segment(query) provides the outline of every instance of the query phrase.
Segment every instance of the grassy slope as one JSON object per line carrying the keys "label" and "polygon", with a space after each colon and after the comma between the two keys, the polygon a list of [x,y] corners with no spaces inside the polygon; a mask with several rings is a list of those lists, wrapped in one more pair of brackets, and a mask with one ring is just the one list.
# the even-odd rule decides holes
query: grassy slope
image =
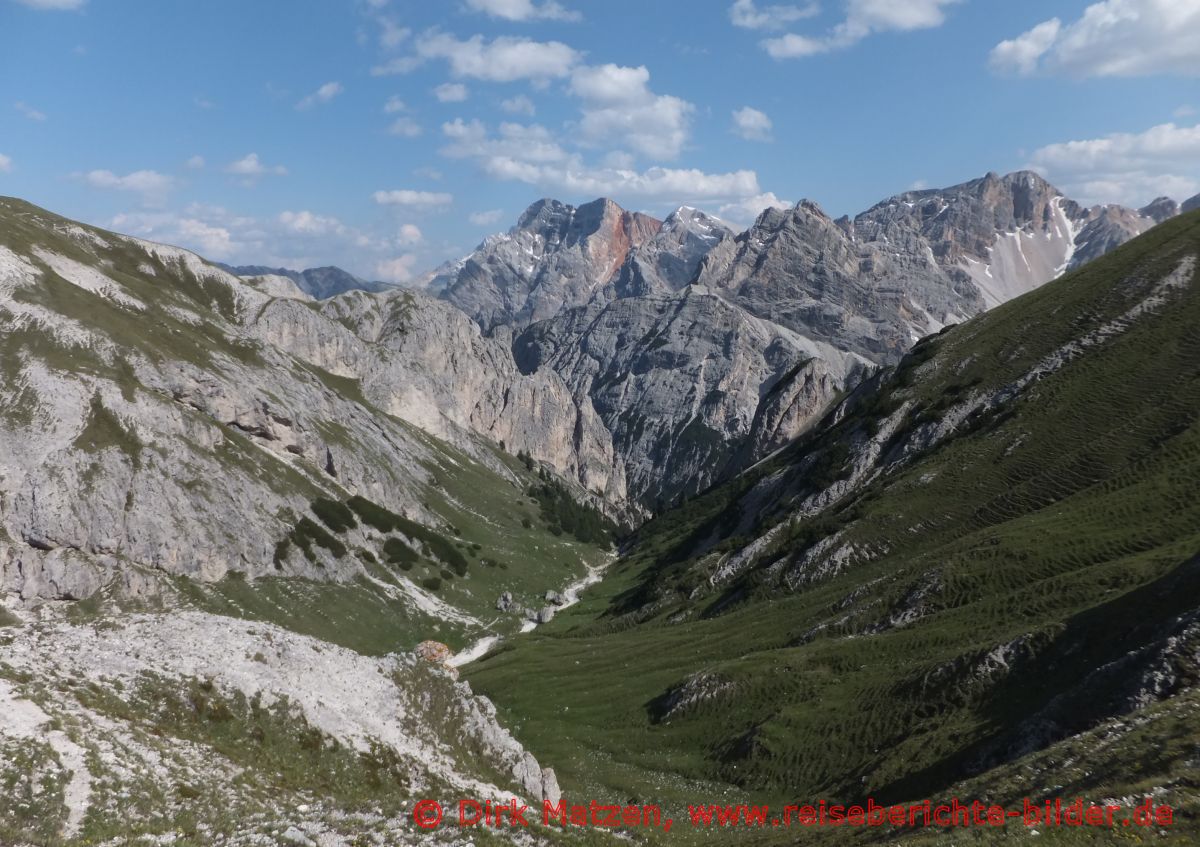
{"label": "grassy slope", "polygon": [[[1182,295],[1028,389],[1013,401],[960,427],[960,434],[887,468],[876,481],[784,531],[733,585],[710,590],[705,582],[722,556],[791,516],[800,501],[845,472],[842,464],[891,411],[908,408],[894,456],[965,397],[1009,385],[1055,349],[1126,312],[1186,255],[1200,255],[1200,213],[1162,225],[1103,260],[926,343],[873,394],[854,399],[847,415],[750,474],[647,526],[631,556],[572,613],[473,667],[471,683],[495,700],[527,746],[556,766],[567,789],[578,796],[636,797],[644,801],[696,801],[710,787],[765,802],[827,797],[909,799],[947,790],[980,766],[1003,765],[1019,789],[1011,748],[1030,735],[1022,721],[1040,709],[1056,723],[1047,737],[1082,731],[1117,710],[1128,682],[1152,660],[1143,655],[1108,675],[1086,675],[1137,647],[1156,648],[1177,615],[1194,612],[1200,585],[1193,556],[1200,547],[1200,286],[1194,281]],[[712,675],[719,692],[657,724],[663,696],[698,670]],[[813,543],[836,531],[852,555],[844,569],[819,572],[804,561],[824,562]],[[1087,789],[1104,794],[1134,779],[1102,757]],[[1180,657],[1167,661],[1178,689],[1196,683],[1197,667]],[[1181,730],[1194,751],[1200,725],[1194,719]],[[1163,764],[1151,762],[1135,778],[1153,782]],[[1003,644],[1009,672],[986,659]],[[1197,758],[1187,763],[1195,799]],[[780,585],[790,572],[800,590]]]}

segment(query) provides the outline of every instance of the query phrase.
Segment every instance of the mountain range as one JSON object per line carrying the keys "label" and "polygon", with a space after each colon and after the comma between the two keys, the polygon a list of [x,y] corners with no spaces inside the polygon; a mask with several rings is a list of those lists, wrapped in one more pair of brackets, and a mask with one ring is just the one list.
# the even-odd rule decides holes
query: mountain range
{"label": "mountain range", "polygon": [[[908,799],[964,789],[1006,796],[1035,768],[1041,793],[1068,779],[1110,797],[1149,789],[1186,807],[1196,739],[1180,712],[1195,707],[1196,639],[1196,287],[1200,219],[1163,198],[1140,210],[1076,204],[1032,172],[894,196],[853,218],[832,219],[811,201],[764,211],[744,233],[687,206],[660,221],[602,199],[579,207],[539,200],[510,229],[428,278],[428,290],[372,290],[340,270],[223,269],[190,252],[73,222],[19,200],[0,197],[0,643],[0,701],[20,732],[0,732],[14,791],[0,801],[0,842],[59,845],[139,836],[330,844],[349,831],[435,844],[435,835],[412,830],[409,799],[480,791],[681,803],[700,795]],[[1139,758],[1130,713],[1164,752]],[[1097,753],[1096,732],[1110,739],[1116,762]]]}

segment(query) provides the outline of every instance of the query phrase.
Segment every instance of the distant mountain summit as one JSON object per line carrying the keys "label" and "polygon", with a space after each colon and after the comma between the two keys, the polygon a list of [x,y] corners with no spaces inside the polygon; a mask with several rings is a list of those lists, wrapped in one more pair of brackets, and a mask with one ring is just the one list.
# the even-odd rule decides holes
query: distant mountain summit
{"label": "distant mountain summit", "polygon": [[508,233],[488,237],[470,256],[430,282],[431,287],[441,290],[441,296],[473,317],[486,331],[501,325],[524,325],[553,316],[563,309],[585,304],[616,276],[632,252],[660,232],[663,222],[640,213],[628,212],[609,199],[601,198],[577,208],[551,199],[538,200],[527,209]]}
{"label": "distant mountain summit", "polygon": [[308,269],[300,271],[256,265],[244,266],[218,265],[241,278],[279,277],[291,280],[299,291],[317,300],[323,300],[349,291],[358,290],[377,292],[392,290],[399,287],[388,283],[364,280],[338,267],[330,266]]}

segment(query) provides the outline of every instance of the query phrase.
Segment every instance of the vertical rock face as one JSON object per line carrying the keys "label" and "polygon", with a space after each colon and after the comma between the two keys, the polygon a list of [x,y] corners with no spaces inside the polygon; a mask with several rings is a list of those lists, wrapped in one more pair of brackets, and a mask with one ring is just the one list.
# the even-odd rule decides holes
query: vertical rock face
{"label": "vertical rock face", "polygon": [[749,231],[718,245],[701,264],[697,282],[710,287],[751,313],[828,344],[878,362],[889,361],[901,354],[916,338],[952,319],[960,300],[951,281],[921,247],[920,236],[905,228],[895,228],[893,253],[853,238],[815,204],[806,200],[790,210],[767,209]]}
{"label": "vertical rock face", "polygon": [[828,379],[797,403],[810,415],[823,408],[834,392],[867,363],[863,360],[755,317],[698,285],[668,295],[627,298],[570,310],[549,321],[534,325],[514,340],[514,352],[523,372],[561,374],[581,403],[589,402],[611,435],[614,456],[624,467],[629,493],[651,507],[682,494],[694,494],[718,479],[750,430],[760,403],[782,375],[804,360],[821,359]]}
{"label": "vertical rock face", "polygon": [[659,232],[630,253],[609,291],[610,296],[622,297],[652,294],[661,295],[678,290],[693,281],[704,257],[721,242],[734,237],[734,232],[720,220],[698,210],[685,206],[678,209],[665,219]]}
{"label": "vertical rock face", "polygon": [[500,325],[524,326],[590,300],[620,270],[631,250],[638,248],[660,230],[661,222],[644,214],[627,212],[611,201],[603,198],[577,208],[547,198],[531,205],[509,233],[490,237],[460,265],[430,283],[441,290],[441,296],[471,316],[488,332]]}

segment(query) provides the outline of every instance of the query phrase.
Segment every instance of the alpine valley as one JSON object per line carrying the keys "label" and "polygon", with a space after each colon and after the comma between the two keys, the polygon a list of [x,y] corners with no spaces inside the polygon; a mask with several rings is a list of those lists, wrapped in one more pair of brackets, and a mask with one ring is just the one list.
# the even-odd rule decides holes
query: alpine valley
{"label": "alpine valley", "polygon": [[[1155,798],[1178,810],[1164,844],[1200,839],[1200,302],[1200,211],[1163,197],[1142,209],[1077,204],[1032,171],[897,195],[852,218],[831,219],[813,201],[763,212],[745,232],[687,206],[660,220],[601,199],[578,207],[541,199],[508,230],[406,289],[364,281],[336,268],[222,267],[188,251],[76,223],[14,198],[0,201],[0,845],[609,844],[612,834],[591,829],[415,827],[414,801],[471,797],[660,804],[676,828],[632,832],[642,843],[797,843],[796,831],[690,829],[689,803],[915,801],[956,795],[1018,805],[1023,797]],[[953,832],[871,829],[803,834],[814,843],[956,844]],[[971,835],[974,844],[1032,835],[1017,825]],[[1048,844],[1084,843],[1094,832],[1046,831]]]}

